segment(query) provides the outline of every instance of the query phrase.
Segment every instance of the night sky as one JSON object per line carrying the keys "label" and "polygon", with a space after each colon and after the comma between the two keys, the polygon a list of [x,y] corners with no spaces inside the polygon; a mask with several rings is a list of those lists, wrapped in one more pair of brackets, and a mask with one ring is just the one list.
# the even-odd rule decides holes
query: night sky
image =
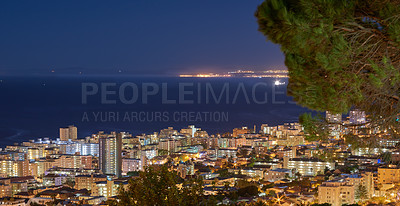
{"label": "night sky", "polygon": [[0,7],[0,75],[19,74],[49,74],[53,69],[55,74],[77,74],[81,71],[85,74],[118,74],[120,69],[122,74],[170,74],[203,72],[221,72],[242,69],[264,70],[269,69],[282,69],[284,58],[278,46],[266,41],[265,37],[259,32],[254,12],[262,0],[132,0],[122,1],[78,0],[59,1],[1,0]]}

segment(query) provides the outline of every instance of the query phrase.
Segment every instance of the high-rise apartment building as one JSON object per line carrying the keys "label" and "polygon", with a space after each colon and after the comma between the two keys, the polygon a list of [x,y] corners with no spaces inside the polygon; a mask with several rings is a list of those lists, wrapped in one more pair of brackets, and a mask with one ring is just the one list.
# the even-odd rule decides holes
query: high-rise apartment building
{"label": "high-rise apartment building", "polygon": [[0,174],[11,177],[15,177],[19,176],[19,177],[23,176],[27,176],[30,175],[29,166],[29,161],[27,160],[20,160],[16,161],[10,160],[0,160]]}
{"label": "high-rise apartment building", "polygon": [[70,126],[66,128],[60,128],[60,140],[63,141],[68,141],[69,139],[74,140],[78,139],[77,138],[77,127],[70,125],[72,126]]}
{"label": "high-rise apartment building", "polygon": [[121,176],[122,158],[122,138],[124,134],[125,133],[115,133],[115,132],[108,136],[105,136],[99,139],[99,163],[100,169],[103,173],[104,174],[111,174],[119,176]]}

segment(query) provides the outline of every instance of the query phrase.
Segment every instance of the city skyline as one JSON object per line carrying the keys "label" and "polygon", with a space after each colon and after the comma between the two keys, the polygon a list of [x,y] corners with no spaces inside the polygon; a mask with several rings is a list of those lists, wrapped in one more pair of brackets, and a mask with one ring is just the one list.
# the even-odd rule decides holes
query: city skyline
{"label": "city skyline", "polygon": [[[235,128],[228,133],[213,135],[201,128],[192,125],[179,129],[172,127],[165,128],[150,134],[135,135],[125,132],[98,132],[86,137],[76,137],[77,127],[71,126],[60,128],[59,138],[41,138],[7,146],[0,149],[0,175],[6,176],[0,179],[0,202],[11,203],[26,201],[28,205],[35,203],[75,202],[79,200],[66,199],[60,194],[54,194],[59,200],[49,197],[52,192],[63,191],[71,196],[75,193],[85,194],[78,204],[86,203],[91,205],[108,204],[116,198],[123,198],[124,193],[120,193],[121,189],[138,191],[130,185],[144,178],[159,178],[161,184],[180,185],[182,180],[190,182],[194,178],[201,178],[202,201],[212,201],[213,197],[223,196],[233,203],[237,203],[237,197],[230,195],[237,194],[247,206],[256,203],[264,205],[299,204],[311,204],[315,205],[327,203],[333,206],[340,206],[344,204],[361,204],[365,202],[374,203],[383,192],[387,198],[384,203],[395,203],[397,198],[392,185],[400,182],[400,168],[392,163],[400,161],[399,150],[395,147],[400,141],[392,140],[389,136],[383,137],[371,148],[355,148],[340,141],[347,135],[367,135],[373,133],[382,134],[373,127],[358,125],[359,120],[368,120],[363,111],[353,110],[348,118],[326,112],[326,120],[336,127],[330,127],[329,140],[313,140],[305,133],[302,125],[296,122],[273,126],[266,124],[252,128],[245,127]],[[182,178],[174,181],[164,179],[166,174],[159,174],[153,177],[153,172],[165,169],[167,165],[170,178]],[[156,183],[146,180],[142,183],[144,188],[158,190],[150,185]],[[393,156],[389,158],[381,155],[391,150]],[[142,201],[163,201],[163,199],[148,199],[144,196]],[[375,169],[361,169],[360,164],[369,166]],[[362,133],[353,127],[365,128]],[[256,187],[258,191],[253,191],[250,187]],[[129,194],[128,198],[138,198]],[[230,188],[239,188],[238,192]],[[371,156],[371,152],[377,153]],[[169,198],[175,197],[169,194]]]}
{"label": "city skyline", "polygon": [[128,0],[108,1],[104,0],[32,1],[0,0],[0,134],[0,206],[209,206],[400,206],[400,0],[171,0]]}

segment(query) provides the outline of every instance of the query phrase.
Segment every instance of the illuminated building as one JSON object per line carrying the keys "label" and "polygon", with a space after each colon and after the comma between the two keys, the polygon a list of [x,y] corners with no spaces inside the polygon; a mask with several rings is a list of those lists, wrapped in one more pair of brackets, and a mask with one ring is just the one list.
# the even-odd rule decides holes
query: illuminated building
{"label": "illuminated building", "polygon": [[217,149],[217,157],[220,158],[230,158],[228,157],[236,158],[237,154],[237,152],[236,148],[219,148],[221,149]]}
{"label": "illuminated building", "polygon": [[102,205],[100,204],[107,201],[107,198],[102,196],[95,196],[97,197],[89,196],[80,196],[79,198],[85,203],[83,204],[94,205]]}
{"label": "illuminated building", "polygon": [[172,153],[178,151],[178,146],[181,146],[181,142],[177,140],[168,138],[163,138],[159,140],[158,149],[161,150],[165,150]]}
{"label": "illuminated building", "polygon": [[0,198],[7,197],[11,197],[12,193],[11,181],[10,178],[2,178],[4,179],[0,179]]}
{"label": "illuminated building", "polygon": [[353,110],[349,112],[349,123],[353,125],[365,124],[366,122],[366,115],[364,111],[358,110]]}
{"label": "illuminated building", "polygon": [[17,175],[16,176],[20,177],[32,175],[31,174],[29,170],[29,162],[28,160],[24,160],[22,161],[15,161],[14,164],[14,173],[15,171]]}
{"label": "illuminated building", "polygon": [[208,132],[200,129],[196,131],[194,135],[194,137],[204,138],[208,138],[209,137]]}
{"label": "illuminated building", "polygon": [[0,159],[5,160],[25,160],[25,154],[24,152],[8,151],[6,152],[0,152]]}
{"label": "illuminated building", "polygon": [[189,162],[181,163],[179,165],[177,171],[178,171],[178,175],[182,178],[184,179],[186,176],[190,175],[194,175],[194,165],[191,161],[187,161]]}
{"label": "illuminated building", "polygon": [[56,175],[52,174],[48,174],[48,175],[43,176],[43,185],[46,186],[59,186],[65,183],[67,179],[67,177],[65,176]]}
{"label": "illuminated building", "polygon": [[60,139],[61,141],[76,140],[77,138],[77,127],[70,125],[72,126],[70,126],[66,128],[60,128]]}
{"label": "illuminated building", "polygon": [[[378,140],[379,146],[386,148],[395,147],[400,143],[400,139],[385,138],[381,138]],[[381,149],[380,147],[379,149]]]}
{"label": "illuminated building", "polygon": [[345,179],[350,185],[354,185],[354,187],[357,191],[357,187],[358,189],[360,185],[364,186],[366,190],[366,194],[367,198],[371,198],[374,193],[374,180],[373,173],[371,172],[366,172],[362,174],[357,174],[345,175]]}
{"label": "illuminated building", "polygon": [[162,129],[159,134],[158,136],[159,138],[170,137],[178,135],[178,131],[176,129],[175,131],[173,127],[169,127],[166,129]]}
{"label": "illuminated building", "polygon": [[57,147],[53,147],[51,148],[45,148],[44,151],[43,156],[45,157],[56,154],[59,154],[59,148]]}
{"label": "illuminated building", "polygon": [[207,138],[207,149],[215,149],[218,145],[218,139],[220,139],[214,136],[209,137],[211,138]]}
{"label": "illuminated building", "polygon": [[38,148],[28,148],[28,159],[31,160],[39,159],[41,156],[40,157],[40,152]]}
{"label": "illuminated building", "polygon": [[0,162],[0,173],[2,174],[6,174],[8,176],[16,176],[16,173],[15,175],[13,168],[14,170],[14,161],[8,160],[3,160],[1,161]]}
{"label": "illuminated building", "polygon": [[273,136],[277,136],[277,127],[275,126],[268,126],[268,124],[262,124],[261,127],[261,131],[264,135],[265,134]]}
{"label": "illuminated building", "polygon": [[97,143],[86,143],[83,141],[65,141],[59,143],[60,151],[63,154],[74,154],[79,153],[82,155],[90,155],[98,157],[99,155],[99,144]]}
{"label": "illuminated building", "polygon": [[50,159],[48,160],[41,159],[39,160],[34,161],[36,162],[31,162],[29,165],[29,169],[30,173],[34,176],[38,176],[42,175],[49,169],[55,166],[56,164],[56,162],[55,161]]}
{"label": "illuminated building", "polygon": [[96,182],[92,184],[91,195],[94,196],[103,196],[107,198],[114,196],[116,196],[118,193],[118,189],[121,183],[125,188],[126,188],[128,184],[125,182],[116,181],[108,179],[109,180],[105,181]]}
{"label": "illuminated building", "polygon": [[332,114],[331,112],[327,111],[326,112],[326,121],[329,123],[341,123],[342,119],[342,114]]}
{"label": "illuminated building", "polygon": [[304,136],[302,135],[290,135],[285,138],[281,139],[278,139],[277,145],[287,146],[295,146],[304,144]]}
{"label": "illuminated building", "polygon": [[26,176],[30,175],[29,172],[29,163],[27,160],[21,161],[3,160],[1,160],[0,163],[0,173],[10,177]]}
{"label": "illuminated building", "polygon": [[262,124],[261,127],[261,131],[259,131],[263,134],[271,134],[272,132],[273,127],[269,127],[268,124]]}
{"label": "illuminated building", "polygon": [[65,168],[77,168],[92,169],[92,156],[73,155],[62,155],[56,160],[56,164],[58,167]]}
{"label": "illuminated building", "polygon": [[146,150],[142,150],[141,153],[143,155],[148,159],[151,159],[157,156],[158,156],[158,150],[156,149],[144,149]]}
{"label": "illuminated building", "polygon": [[248,142],[247,138],[243,137],[238,137],[236,138],[230,138],[229,141],[228,147],[237,147],[235,148],[241,147],[245,145],[252,144],[253,142],[253,140],[249,140]]}
{"label": "illuminated building", "polygon": [[296,158],[297,149],[294,147],[291,149],[286,149],[277,151],[276,154],[279,159],[282,159],[283,157]]}
{"label": "illuminated building", "polygon": [[89,155],[97,157],[99,156],[99,144],[91,143],[85,143],[81,144],[81,149],[80,154],[83,155]]}
{"label": "illuminated building", "polygon": [[84,189],[86,189],[91,190],[92,188],[93,183],[101,181],[105,181],[107,180],[107,176],[105,175],[96,175],[90,174],[92,175],[81,175],[75,176],[75,189],[79,190]]}
{"label": "illuminated building", "polygon": [[25,176],[27,177],[13,177],[9,179],[11,180],[12,194],[14,195],[21,192],[28,192],[28,183],[29,181],[29,185],[32,186],[32,184],[34,181],[34,177],[30,176]]}
{"label": "illuminated building", "polygon": [[92,165],[93,157],[89,155],[82,155],[81,157],[80,155],[81,167],[81,168],[86,169],[92,169],[93,167]]}
{"label": "illuminated building", "polygon": [[382,167],[378,168],[378,184],[395,184],[400,183],[400,168],[396,166],[392,165],[387,166],[389,167]]}
{"label": "illuminated building", "polygon": [[125,175],[129,172],[132,171],[142,171],[145,164],[145,158],[143,155],[142,159],[126,158],[122,159],[122,174]]}
{"label": "illuminated building", "polygon": [[20,199],[16,198],[5,198],[0,200],[0,205],[9,206],[25,206],[26,204],[25,199],[23,198]]}
{"label": "illuminated building", "polygon": [[218,138],[218,147],[221,148],[228,148],[229,146],[229,142],[230,138],[225,138],[225,137],[223,138]]}
{"label": "illuminated building", "polygon": [[191,137],[194,137],[196,132],[199,130],[202,130],[199,128],[197,128],[193,125],[189,125],[188,128],[185,128],[181,129],[180,133],[184,135],[187,135]]}
{"label": "illuminated building", "polygon": [[104,175],[105,174],[111,174],[119,176],[121,176],[122,158],[122,139],[123,133],[113,133],[113,134],[107,137],[100,138],[99,141],[99,164],[100,168]]}
{"label": "illuminated building", "polygon": [[244,127],[240,128],[234,128],[233,130],[233,134],[232,132],[233,137],[238,137],[240,135],[247,134],[245,133],[250,133],[250,129],[247,128],[247,127]]}
{"label": "illuminated building", "polygon": [[355,202],[355,186],[350,184],[349,183],[342,180],[338,181],[331,181],[323,182],[318,188],[318,199],[320,204],[324,203],[328,203],[332,205],[333,206],[340,206],[344,204],[354,204]]}
{"label": "illuminated building", "polygon": [[74,140],[78,139],[77,138],[77,127],[73,126],[69,126],[68,129],[69,127],[69,139]]}
{"label": "illuminated building", "polygon": [[338,138],[340,137],[340,135],[342,128],[342,114],[332,114],[331,112],[327,111],[326,112],[326,120],[328,123],[329,124],[330,136]]}
{"label": "illuminated building", "polygon": [[257,179],[262,178],[260,179],[264,178],[264,170],[259,168],[248,168],[244,169],[239,169],[241,174],[244,175],[251,177],[257,177]]}
{"label": "illuminated building", "polygon": [[283,179],[293,177],[293,174],[292,170],[289,169],[277,168],[276,169],[272,169],[265,172],[264,175],[264,181],[274,182]]}
{"label": "illuminated building", "polygon": [[314,176],[319,172],[323,172],[326,168],[331,169],[329,170],[335,169],[335,163],[326,162],[315,158],[294,158],[284,157],[284,168],[289,169],[294,169],[302,175],[310,176]]}

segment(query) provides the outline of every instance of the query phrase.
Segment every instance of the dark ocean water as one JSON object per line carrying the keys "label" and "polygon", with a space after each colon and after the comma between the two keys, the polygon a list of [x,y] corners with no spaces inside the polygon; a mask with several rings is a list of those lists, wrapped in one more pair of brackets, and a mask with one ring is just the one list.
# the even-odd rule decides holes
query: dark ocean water
{"label": "dark ocean water", "polygon": [[[179,129],[193,124],[207,131],[211,134],[227,132],[236,127],[247,126],[252,128],[254,124],[259,128],[261,124],[277,125],[287,122],[298,122],[298,115],[309,110],[290,102],[291,98],[285,95],[288,79],[280,79],[285,85],[274,86],[275,78],[197,78],[101,76],[35,76],[31,77],[11,76],[9,77],[0,77],[0,147],[18,142],[43,137],[58,138],[59,128],[74,124],[78,127],[78,137],[82,138],[100,130],[107,131],[128,131],[134,134],[151,133],[170,126]],[[211,120],[193,121],[187,120],[178,115],[174,119],[174,114],[191,113],[197,115],[205,112],[224,114],[229,117],[223,121]],[[93,95],[88,95],[86,105],[82,101],[82,83],[98,87],[98,92]],[[101,92],[102,83],[112,83],[106,90],[117,94],[108,94],[107,99],[117,101],[108,105],[100,100],[105,92]],[[134,118],[125,119],[126,114],[132,115],[132,113],[148,115],[143,122]],[[223,90],[228,88],[229,97],[222,93],[221,102],[217,103],[209,88],[214,89],[216,99]],[[124,103],[121,99],[120,89],[127,100],[137,95],[137,100],[128,104]],[[156,86],[159,91],[149,96],[146,104],[142,95],[150,93]],[[193,103],[179,103],[179,94],[186,100],[193,100]],[[157,112],[169,117],[156,120],[154,116]],[[176,100],[176,103],[166,104],[163,100],[163,95],[169,100]],[[178,85],[185,85],[184,89],[188,94],[182,95]],[[109,118],[110,113],[114,113],[119,118]],[[125,83],[130,84],[124,90],[120,87]],[[134,90],[131,85],[137,85],[138,91]],[[143,88],[148,88],[149,92],[143,92]],[[94,114],[98,115],[97,122]],[[83,118],[86,113],[88,118]],[[209,92],[205,92],[207,87]]]}

